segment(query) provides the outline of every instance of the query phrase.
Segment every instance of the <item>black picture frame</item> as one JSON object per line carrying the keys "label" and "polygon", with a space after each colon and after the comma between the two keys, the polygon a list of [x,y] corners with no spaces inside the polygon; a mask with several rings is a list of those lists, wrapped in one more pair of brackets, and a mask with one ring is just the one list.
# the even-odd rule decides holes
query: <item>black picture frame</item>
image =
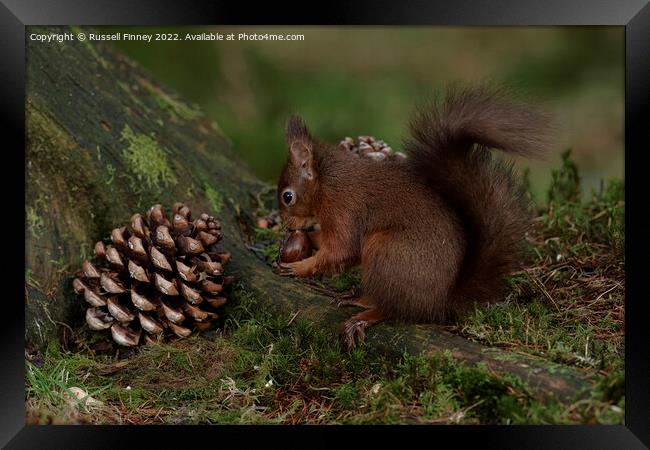
{"label": "black picture frame", "polygon": [[[0,27],[2,114],[6,136],[3,155],[17,159],[8,168],[24,166],[25,115],[25,25],[119,25],[296,24],[345,25],[378,24],[405,25],[479,25],[483,26],[614,25],[625,27],[626,56],[625,83],[626,277],[625,325],[626,401],[624,426],[508,426],[384,427],[298,427],[276,426],[207,427],[25,426],[24,331],[24,309],[19,303],[21,273],[10,278],[11,294],[4,297],[5,324],[1,329],[0,444],[9,448],[101,448],[133,446],[144,438],[149,440],[147,446],[164,448],[191,445],[204,438],[216,445],[224,445],[226,436],[247,448],[258,438],[267,447],[318,447],[325,444],[324,435],[348,431],[342,443],[350,445],[369,444],[368,435],[376,439],[392,439],[402,443],[423,442],[436,447],[446,440],[456,446],[471,443],[491,448],[546,448],[633,449],[650,447],[650,328],[643,322],[650,318],[643,283],[644,264],[649,248],[644,232],[650,229],[647,210],[646,183],[643,175],[650,139],[650,7],[647,0],[500,0],[334,2],[312,5],[306,3],[284,6],[271,2],[252,5],[245,2],[148,0],[144,1],[2,0],[0,7]],[[5,224],[9,224],[7,217],[24,217],[24,208],[18,204],[25,196],[17,193],[16,182],[5,172],[6,189],[2,191],[11,202],[5,205]],[[19,254],[21,244],[16,239],[8,245],[16,245]],[[24,270],[13,262],[18,271]]]}

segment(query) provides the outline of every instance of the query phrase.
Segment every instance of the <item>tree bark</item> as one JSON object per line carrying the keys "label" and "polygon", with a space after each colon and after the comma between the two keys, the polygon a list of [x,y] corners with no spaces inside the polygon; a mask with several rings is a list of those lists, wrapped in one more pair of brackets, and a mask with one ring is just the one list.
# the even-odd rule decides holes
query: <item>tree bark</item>
{"label": "tree bark", "polygon": [[[140,68],[109,45],[75,41],[60,45],[27,42],[26,164],[26,340],[30,346],[42,347],[68,324],[79,323],[85,303],[71,291],[72,274],[91,253],[94,242],[109,235],[113,227],[128,223],[133,212],[143,212],[157,201],[169,209],[175,201],[183,201],[195,212],[209,212],[221,219],[225,246],[234,254],[228,270],[246,287],[267,300],[269,311],[298,314],[337,334],[340,323],[352,312],[330,306],[330,299],[298,281],[278,277],[246,248],[246,227],[253,223],[250,215],[256,194],[266,188],[240,159],[216,123],[204,115],[199,108],[166,89]],[[487,348],[429,326],[383,324],[368,331],[368,350],[395,356],[408,353],[451,351],[456,358],[470,365],[483,362],[495,373],[513,373],[528,381],[533,388],[565,398],[575,393],[585,383],[579,372],[571,368],[555,366],[536,358]]]}

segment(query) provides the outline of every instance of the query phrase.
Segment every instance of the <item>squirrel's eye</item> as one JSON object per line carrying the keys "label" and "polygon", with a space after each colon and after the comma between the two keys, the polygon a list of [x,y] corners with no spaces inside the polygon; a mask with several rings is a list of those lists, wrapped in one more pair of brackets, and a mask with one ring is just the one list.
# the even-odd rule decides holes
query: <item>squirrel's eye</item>
{"label": "squirrel's eye", "polygon": [[284,192],[283,191],[282,198],[284,203],[288,206],[293,203],[294,198],[294,194],[292,191],[288,190]]}

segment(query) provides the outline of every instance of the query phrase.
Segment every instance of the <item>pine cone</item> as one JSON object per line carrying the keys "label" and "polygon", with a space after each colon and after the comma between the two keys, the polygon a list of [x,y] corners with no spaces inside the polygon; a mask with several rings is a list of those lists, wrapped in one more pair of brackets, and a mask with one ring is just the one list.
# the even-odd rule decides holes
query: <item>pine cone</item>
{"label": "pine cone", "polygon": [[391,147],[382,140],[374,138],[373,136],[358,136],[358,143],[352,137],[346,137],[340,142],[339,146],[349,151],[358,156],[370,158],[377,161],[392,160],[400,160],[407,157],[404,153],[393,151]]}
{"label": "pine cone", "polygon": [[120,345],[135,346],[140,343],[153,344],[161,336],[174,334],[180,337],[188,337],[193,329],[208,329],[219,316],[216,310],[227,302],[222,295],[223,286],[231,283],[234,279],[223,275],[223,267],[232,255],[218,244],[222,237],[220,222],[213,217],[204,214],[192,221],[190,208],[181,203],[174,203],[172,222],[164,214],[162,205],[156,204],[147,212],[147,220],[137,213],[132,216],[130,230],[126,227],[116,228],[111,232],[111,243],[97,242],[94,248],[97,258],[104,261],[96,265],[88,261],[83,262],[82,271],[73,282],[73,289],[91,305],[86,312],[86,322],[93,331],[110,329],[114,340]]}

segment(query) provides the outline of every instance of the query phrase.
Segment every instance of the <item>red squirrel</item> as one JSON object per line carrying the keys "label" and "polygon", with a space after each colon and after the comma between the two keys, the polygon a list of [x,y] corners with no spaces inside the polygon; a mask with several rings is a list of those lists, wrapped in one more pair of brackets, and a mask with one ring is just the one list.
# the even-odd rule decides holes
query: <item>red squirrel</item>
{"label": "red squirrel", "polygon": [[356,265],[361,265],[362,296],[344,303],[366,308],[345,322],[342,329],[344,344],[351,349],[364,340],[366,327],[387,319],[415,323],[445,323],[470,310],[473,305],[500,300],[504,292],[506,275],[520,268],[523,242],[530,219],[524,192],[514,173],[512,163],[491,158],[490,148],[495,148],[511,154],[530,156],[539,155],[545,150],[549,129],[546,115],[527,105],[510,100],[498,88],[450,88],[444,97],[419,110],[410,124],[410,137],[404,144],[405,159],[378,162],[356,156],[336,146],[314,139],[301,118],[291,115],[286,128],[288,158],[278,183],[278,199],[284,227],[289,230],[309,230],[320,223],[318,252],[300,261],[279,264],[279,274],[286,276],[310,277],[316,274],[336,274]]}

